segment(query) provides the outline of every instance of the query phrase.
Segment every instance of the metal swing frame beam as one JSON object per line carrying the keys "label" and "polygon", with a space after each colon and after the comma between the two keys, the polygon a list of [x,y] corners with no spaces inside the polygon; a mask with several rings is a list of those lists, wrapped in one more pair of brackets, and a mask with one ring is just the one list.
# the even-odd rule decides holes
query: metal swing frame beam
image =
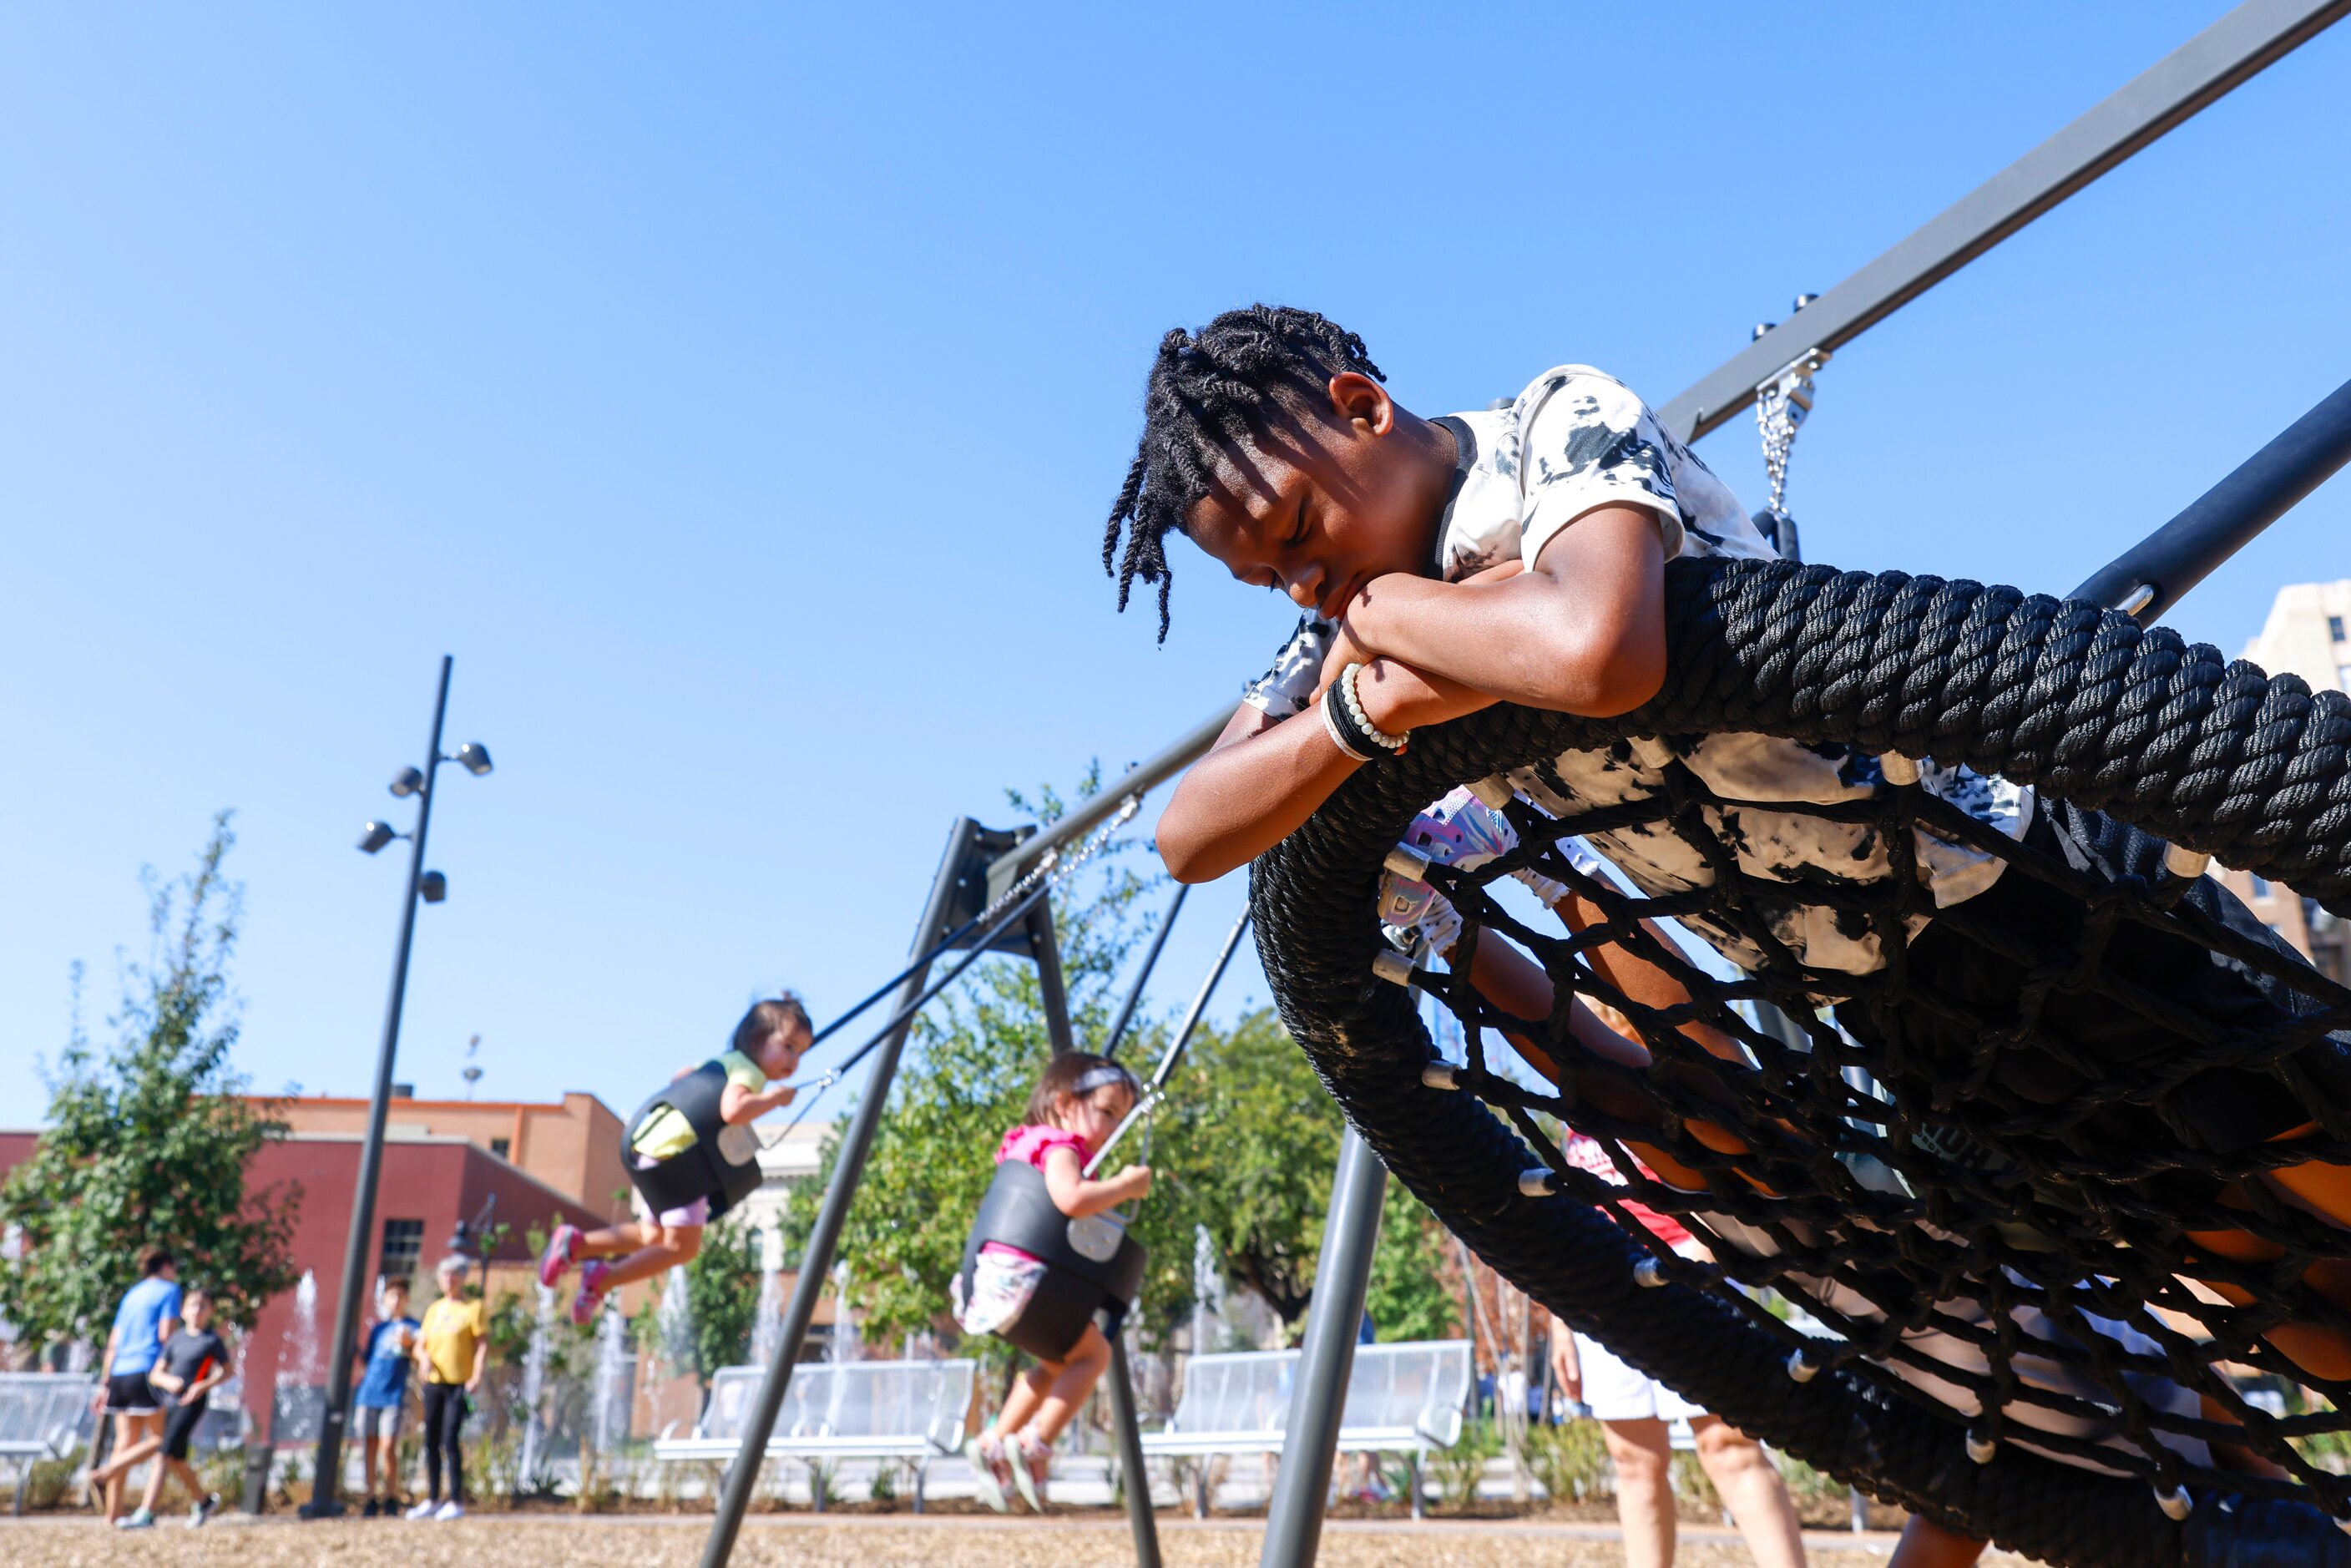
{"label": "metal swing frame beam", "polygon": [[1697,382],[1659,411],[1666,427],[1687,442],[1717,428],[1753,403],[1757,387],[1809,353],[1840,348],[2351,13],[2351,0],[2245,0],[2201,32]]}

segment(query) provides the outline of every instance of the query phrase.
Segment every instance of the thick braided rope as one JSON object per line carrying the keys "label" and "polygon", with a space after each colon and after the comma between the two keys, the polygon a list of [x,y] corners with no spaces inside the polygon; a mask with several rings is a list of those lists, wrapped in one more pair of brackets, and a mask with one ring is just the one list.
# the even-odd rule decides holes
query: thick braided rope
{"label": "thick braided rope", "polygon": [[1603,725],[1557,715],[1529,716],[1552,750],[1630,735],[1755,731],[1809,742],[1835,741],[1994,772],[2297,889],[2338,914],[2351,915],[2351,697],[2279,675],[2092,605],[1967,581],[1777,563],[1691,560],[1668,568],[1668,637],[1673,654],[1667,689],[1642,710]]}
{"label": "thick braided rope", "polygon": [[1595,1209],[1565,1197],[1523,1197],[1516,1176],[1538,1159],[1478,1102],[1421,1086],[1431,1048],[1405,994],[1368,976],[1378,939],[1370,915],[1380,860],[1417,810],[1454,784],[1625,735],[1750,730],[1932,757],[2014,777],[2343,904],[2351,795],[2343,773],[2351,705],[2138,628],[2125,618],[2011,591],[1779,564],[1688,562],[1668,571],[1670,673],[1666,691],[1641,711],[1607,724],[1504,707],[1416,736],[1408,757],[1364,772],[1253,871],[1260,952],[1285,1019],[1347,1112],[1395,1174],[1492,1264],[1565,1318],[1741,1427],[1882,1497],[2051,1561],[2074,1563],[2351,1562],[2351,1545],[2315,1508],[2208,1492],[2185,1527],[2163,1519],[2147,1489],[2004,1448],[1988,1467],[1965,1458],[1959,1426],[1838,1371],[1792,1383],[1782,1347],[1698,1289],[1634,1285],[1635,1243]]}

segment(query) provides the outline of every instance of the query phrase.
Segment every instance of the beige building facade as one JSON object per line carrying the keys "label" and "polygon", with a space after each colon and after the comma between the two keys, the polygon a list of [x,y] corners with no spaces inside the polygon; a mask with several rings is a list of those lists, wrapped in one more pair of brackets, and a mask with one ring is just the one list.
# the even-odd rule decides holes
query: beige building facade
{"label": "beige building facade", "polygon": [[[2351,578],[2329,582],[2287,585],[2279,591],[2262,631],[2244,649],[2242,655],[2273,675],[2292,672],[2315,690],[2332,689],[2351,694]],[[2274,931],[2311,959],[2314,967],[2336,980],[2351,985],[2351,932],[2341,920],[2283,886],[2240,871],[2222,870],[2221,881]]]}

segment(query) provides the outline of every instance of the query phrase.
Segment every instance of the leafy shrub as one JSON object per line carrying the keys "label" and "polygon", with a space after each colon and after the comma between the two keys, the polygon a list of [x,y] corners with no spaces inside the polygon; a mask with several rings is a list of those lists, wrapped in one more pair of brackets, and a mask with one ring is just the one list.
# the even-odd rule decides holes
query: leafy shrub
{"label": "leafy shrub", "polygon": [[1477,1490],[1489,1462],[1504,1452],[1503,1438],[1492,1420],[1483,1417],[1465,1423],[1460,1437],[1450,1448],[1433,1450],[1425,1458],[1424,1467],[1437,1485],[1440,1498],[1446,1506],[1465,1511],[1477,1501]]}
{"label": "leafy shrub", "polygon": [[84,1450],[78,1447],[61,1458],[36,1461],[30,1468],[26,1482],[25,1500],[27,1510],[53,1510],[67,1502],[75,1474],[83,1463]]}
{"label": "leafy shrub", "polygon": [[1526,1435],[1523,1451],[1526,1466],[1553,1503],[1595,1498],[1607,1489],[1613,1473],[1601,1425],[1594,1419],[1577,1419],[1555,1426],[1545,1423],[1531,1424]]}

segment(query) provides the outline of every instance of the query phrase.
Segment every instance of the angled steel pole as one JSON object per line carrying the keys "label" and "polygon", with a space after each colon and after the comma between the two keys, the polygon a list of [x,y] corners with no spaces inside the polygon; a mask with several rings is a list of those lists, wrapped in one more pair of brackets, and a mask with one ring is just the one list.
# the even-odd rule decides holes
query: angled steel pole
{"label": "angled steel pole", "polygon": [[1119,1011],[1105,1036],[1102,1055],[1115,1058],[1153,972],[1190,890],[1190,884],[1179,883]]}
{"label": "angled steel pole", "polygon": [[454,659],[444,655],[426,756],[401,925],[352,1206],[352,1214],[329,1362],[327,1395],[314,1461],[312,1499],[299,1511],[305,1518],[336,1517],[343,1511],[338,1497],[342,1468],[342,1434],[347,1420],[354,1338],[369,1261],[387,1112],[422,882],[431,810],[437,793],[437,772]]}
{"label": "angled steel pole", "polygon": [[2203,578],[2351,461],[2351,382],[2345,383],[2165,525],[2085,580],[2069,597],[2127,611],[2144,624],[2152,624]]}
{"label": "angled steel pole", "polygon": [[[834,1169],[800,1264],[774,1356],[754,1405],[746,1413],[741,1448],[729,1471],[700,1561],[701,1568],[725,1568],[737,1536],[802,1345],[831,1267],[851,1203],[872,1144],[913,1017],[899,1019],[880,1052],[839,1148]],[[959,817],[952,828],[935,885],[909,951],[925,953],[948,928],[968,850],[981,830],[971,819]],[[900,992],[900,1011],[922,993],[930,966],[925,963],[909,970]]]}
{"label": "angled steel pole", "polygon": [[1685,440],[1695,440],[1750,406],[1759,385],[1814,350],[1834,350],[2350,13],[2351,0],[2248,0],[1710,373],[1659,411],[1666,427]]}
{"label": "angled steel pole", "polygon": [[1350,1124],[1343,1136],[1314,1283],[1260,1559],[1260,1568],[1303,1568],[1316,1557],[1355,1346],[1364,1309],[1387,1174],[1384,1165]]}

